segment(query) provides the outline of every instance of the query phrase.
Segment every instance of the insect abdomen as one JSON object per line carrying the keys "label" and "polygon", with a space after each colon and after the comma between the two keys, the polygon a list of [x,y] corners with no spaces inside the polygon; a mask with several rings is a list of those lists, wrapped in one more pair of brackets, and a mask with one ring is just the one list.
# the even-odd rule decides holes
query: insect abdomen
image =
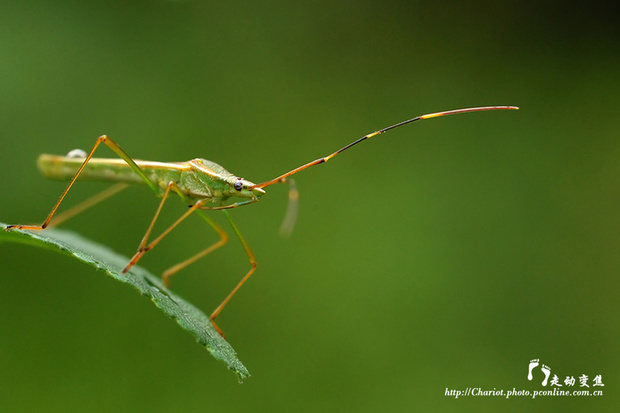
{"label": "insect abdomen", "polygon": [[[80,180],[103,181],[122,182],[134,184],[145,184],[144,180],[139,176],[122,160],[99,159],[91,158],[84,168],[79,177]],[[37,165],[44,176],[49,179],[60,180],[70,180],[77,172],[79,168],[84,162],[84,158],[72,158],[55,155],[43,154],[38,157]],[[147,176],[152,179],[148,170],[143,169]]]}

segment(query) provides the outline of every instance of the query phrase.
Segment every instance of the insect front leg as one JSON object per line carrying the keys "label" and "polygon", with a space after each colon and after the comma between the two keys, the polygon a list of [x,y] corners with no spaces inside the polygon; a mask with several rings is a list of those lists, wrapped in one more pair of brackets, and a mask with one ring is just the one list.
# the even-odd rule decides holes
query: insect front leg
{"label": "insect front leg", "polygon": [[210,317],[212,324],[222,337],[225,337],[222,331],[215,322],[215,319],[230,300],[255,271],[257,267],[255,256],[247,242],[226,210],[222,210],[231,225],[236,235],[242,244],[251,266],[250,270],[245,275],[241,280],[233,289],[223,301],[213,312]]}
{"label": "insect front leg", "polygon": [[255,203],[259,201],[259,198],[254,197],[246,201],[242,201],[233,203],[234,204],[215,206],[216,207],[201,206],[200,209],[207,210],[224,210],[231,209],[251,204]]}
{"label": "insect front leg", "polygon": [[284,180],[289,183],[288,202],[287,209],[283,220],[280,227],[280,235],[283,237],[289,237],[292,233],[296,223],[299,201],[299,193],[295,181],[291,178]]}

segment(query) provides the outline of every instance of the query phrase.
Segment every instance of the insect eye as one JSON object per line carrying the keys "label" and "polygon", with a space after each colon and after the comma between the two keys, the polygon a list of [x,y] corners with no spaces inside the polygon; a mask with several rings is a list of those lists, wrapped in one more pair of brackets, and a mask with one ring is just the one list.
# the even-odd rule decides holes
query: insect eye
{"label": "insect eye", "polygon": [[233,184],[235,190],[240,191],[243,189],[243,183],[239,180],[235,182],[234,185]]}

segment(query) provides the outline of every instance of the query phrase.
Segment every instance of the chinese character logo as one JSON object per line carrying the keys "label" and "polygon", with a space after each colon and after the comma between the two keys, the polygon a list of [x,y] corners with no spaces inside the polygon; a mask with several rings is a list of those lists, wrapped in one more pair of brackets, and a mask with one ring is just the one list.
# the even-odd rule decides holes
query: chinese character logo
{"label": "chinese character logo", "polygon": [[[539,359],[533,359],[529,361],[528,370],[528,376],[527,374],[528,381],[534,380],[534,371],[540,366],[539,370],[543,373],[542,386],[550,385],[550,387],[564,387],[562,386],[572,387],[576,385],[576,381],[574,376],[566,376],[563,381],[555,374],[551,375],[551,368],[544,364],[540,365]],[[588,383],[589,377],[585,374],[578,377],[579,381],[579,387],[591,387]],[[594,387],[605,386],[602,380],[602,375],[595,375],[595,376],[591,383]]]}

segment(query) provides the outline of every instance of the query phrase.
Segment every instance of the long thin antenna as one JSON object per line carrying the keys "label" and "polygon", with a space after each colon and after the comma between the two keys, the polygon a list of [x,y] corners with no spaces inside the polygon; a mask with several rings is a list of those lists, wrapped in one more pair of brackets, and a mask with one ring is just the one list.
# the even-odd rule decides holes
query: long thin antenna
{"label": "long thin antenna", "polygon": [[260,188],[264,188],[273,184],[285,182],[286,178],[312,166],[326,162],[337,155],[344,151],[365,140],[384,133],[393,129],[421,120],[449,115],[481,111],[498,110],[516,110],[520,108],[514,106],[488,106],[484,107],[477,107],[452,110],[421,115],[416,117],[393,125],[366,135],[354,141],[335,152],[327,156],[320,158],[296,168],[271,180],[253,186],[249,189]]}

